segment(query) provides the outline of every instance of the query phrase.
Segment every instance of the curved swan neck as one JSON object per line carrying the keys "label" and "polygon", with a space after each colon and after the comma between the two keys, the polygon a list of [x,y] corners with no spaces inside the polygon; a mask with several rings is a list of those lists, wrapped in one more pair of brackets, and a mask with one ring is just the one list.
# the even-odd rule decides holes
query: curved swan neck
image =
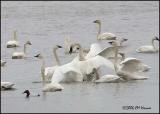
{"label": "curved swan neck", "polygon": [[101,30],[101,23],[99,22],[100,23],[96,23],[98,24],[98,28],[97,39],[98,39],[99,34],[100,36]]}
{"label": "curved swan neck", "polygon": [[15,30],[14,33],[13,40],[17,40],[17,35]]}
{"label": "curved swan neck", "polygon": [[56,65],[60,65],[60,63],[56,50],[57,52],[57,48],[53,48],[53,53],[56,64]]}
{"label": "curved swan neck", "polygon": [[156,48],[154,44],[155,39],[152,39],[152,45],[155,50]]}

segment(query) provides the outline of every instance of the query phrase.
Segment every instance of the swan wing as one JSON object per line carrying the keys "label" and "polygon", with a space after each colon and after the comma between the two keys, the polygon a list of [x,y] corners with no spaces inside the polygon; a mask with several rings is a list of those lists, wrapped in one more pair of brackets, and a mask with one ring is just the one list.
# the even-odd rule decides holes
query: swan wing
{"label": "swan wing", "polygon": [[101,67],[101,66],[105,66],[108,70],[108,68],[114,70],[114,66],[112,62],[109,60],[101,56],[97,55],[97,56],[91,58],[87,60],[88,65],[85,66],[88,66],[83,68],[87,69],[87,74],[90,74],[93,70],[93,68],[96,68],[97,69]]}
{"label": "swan wing", "polygon": [[116,57],[115,56],[115,47],[106,47],[108,48],[104,48],[100,53],[97,54],[105,58],[109,58],[108,59]]}
{"label": "swan wing", "polygon": [[129,72],[142,72],[149,69],[150,67],[147,65],[143,63],[139,60],[135,58],[126,58],[125,60],[120,63],[121,67],[121,70]]}
{"label": "swan wing", "polygon": [[95,56],[102,51],[102,49],[100,45],[96,43],[93,43],[92,45],[91,43],[90,50],[86,56],[85,58],[87,59]]}

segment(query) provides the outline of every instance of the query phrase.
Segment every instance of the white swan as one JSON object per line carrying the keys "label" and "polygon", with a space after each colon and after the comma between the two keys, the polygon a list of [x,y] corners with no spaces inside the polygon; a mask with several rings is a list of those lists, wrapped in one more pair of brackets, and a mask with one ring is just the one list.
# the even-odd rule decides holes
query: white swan
{"label": "white swan", "polygon": [[1,80],[1,90],[5,90],[12,89],[12,87],[16,84],[14,84],[10,82],[2,82]]}
{"label": "white swan", "polygon": [[127,60],[126,61],[122,61],[119,63],[117,62],[118,58],[117,59],[118,55],[118,49],[116,41],[112,41],[112,46],[113,44],[116,48],[115,53],[115,60],[114,64],[115,70],[117,75],[126,80],[139,80],[148,79],[148,77],[144,76],[144,74],[143,70],[139,69],[139,67],[137,67],[137,64],[134,64],[138,61],[131,61],[131,62]]}
{"label": "white swan", "polygon": [[8,62],[1,60],[1,67],[6,66],[4,65]]}
{"label": "white swan", "polygon": [[30,41],[28,41],[24,44],[24,48],[23,52],[14,52],[12,55],[12,59],[23,59],[26,55],[26,46],[28,45],[32,45]]}
{"label": "white swan", "polygon": [[51,67],[45,67],[45,61],[43,56],[41,55],[43,54],[38,54],[35,56],[33,56],[42,60],[41,70],[42,69],[44,69],[45,80],[48,82],[49,81],[51,81],[52,76],[55,70],[60,64],[56,51],[58,50],[56,49],[62,48],[62,46],[56,45],[53,49],[53,53],[56,64],[55,66]]}
{"label": "white swan", "polygon": [[116,40],[116,35],[115,35],[112,33],[104,32],[106,33],[101,33],[101,21],[99,20],[95,20],[94,23],[97,23],[99,28],[98,30],[97,39],[98,40]]}
{"label": "white swan", "polygon": [[156,37],[152,38],[152,45],[148,45],[142,46],[135,50],[138,52],[141,53],[154,53],[159,51],[159,47],[157,48],[155,47],[154,42],[156,40],[160,41],[158,37],[154,36]]}
{"label": "white swan", "polygon": [[7,48],[19,47],[17,46],[19,46],[19,42],[17,40],[16,32],[18,31],[14,31],[14,35],[13,40],[8,41],[7,44]]}
{"label": "white swan", "polygon": [[150,69],[152,68],[150,67],[142,62],[142,61],[136,58],[132,58],[132,57],[125,58],[125,53],[121,53],[123,52],[119,53],[122,57],[122,59],[120,60],[122,60],[121,64],[124,64],[122,63],[127,64],[133,64],[137,67],[135,68],[143,72],[144,70],[144,72],[149,70]]}

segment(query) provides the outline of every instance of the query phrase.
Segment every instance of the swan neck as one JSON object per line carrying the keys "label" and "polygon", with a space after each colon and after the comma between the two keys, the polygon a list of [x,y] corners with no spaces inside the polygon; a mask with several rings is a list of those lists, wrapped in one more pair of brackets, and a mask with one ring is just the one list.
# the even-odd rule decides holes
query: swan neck
{"label": "swan neck", "polygon": [[42,56],[41,63],[41,74],[43,85],[45,84],[45,61],[43,57]]}
{"label": "swan neck", "polygon": [[26,50],[27,44],[24,44],[24,51],[23,49],[24,53],[25,54],[26,54]]}
{"label": "swan neck", "polygon": [[100,36],[101,30],[101,23],[98,23],[98,30],[97,39],[98,39],[99,34]]}
{"label": "swan neck", "polygon": [[56,51],[58,50],[55,48],[54,47],[53,52],[54,57],[56,64],[56,65],[60,65],[60,62]]}
{"label": "swan neck", "polygon": [[85,60],[83,50],[80,46],[79,55],[79,59],[80,61],[84,61]]}
{"label": "swan neck", "polygon": [[155,39],[152,39],[152,45],[155,50],[156,48],[154,43]]}
{"label": "swan neck", "polygon": [[15,30],[14,33],[13,40],[17,41],[15,40],[17,40],[17,35]]}

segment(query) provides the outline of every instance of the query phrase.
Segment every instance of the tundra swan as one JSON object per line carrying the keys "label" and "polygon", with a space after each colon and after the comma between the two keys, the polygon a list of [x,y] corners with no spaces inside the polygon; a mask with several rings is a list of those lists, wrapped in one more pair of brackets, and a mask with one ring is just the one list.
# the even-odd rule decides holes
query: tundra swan
{"label": "tundra swan", "polygon": [[160,41],[158,37],[156,37],[156,36],[152,38],[152,45],[146,45],[142,46],[135,50],[138,52],[141,53],[154,53],[159,51],[159,47],[157,48],[155,47],[154,42],[156,40]]}
{"label": "tundra swan", "polygon": [[125,58],[125,53],[121,53],[123,52],[119,53],[122,57],[122,61],[124,61],[121,63],[127,64],[125,63],[130,64],[134,64],[138,66],[136,68],[140,70],[140,71],[144,71],[144,72],[149,70],[151,67],[150,67],[142,62],[142,61],[136,58],[132,58],[132,57]]}
{"label": "tundra swan", "polygon": [[5,90],[12,89],[12,87],[16,84],[14,84],[10,82],[2,82],[1,80],[1,90]]}
{"label": "tundra swan", "polygon": [[12,59],[23,59],[26,55],[26,46],[28,45],[32,45],[30,41],[28,41],[24,44],[24,48],[23,52],[14,52],[12,55]]}
{"label": "tundra swan", "polygon": [[7,44],[7,48],[19,47],[17,46],[19,46],[19,42],[17,41],[17,37],[16,32],[18,31],[14,31],[14,35],[13,40],[8,41]]}
{"label": "tundra swan", "polygon": [[96,20],[93,22],[98,24],[98,29],[97,40],[115,40],[116,38],[116,36],[112,33],[104,32],[106,33],[101,33],[101,21],[100,20]]}
{"label": "tundra swan", "polygon": [[4,65],[8,62],[1,60],[1,67],[6,66]]}
{"label": "tundra swan", "polygon": [[42,60],[41,70],[42,69],[44,68],[45,70],[45,75],[44,73],[46,80],[46,81],[50,81],[55,70],[60,64],[56,51],[58,50],[56,49],[62,48],[62,46],[56,45],[53,49],[53,53],[56,64],[55,66],[51,67],[45,67],[45,63],[44,58],[41,54],[37,54],[36,56],[33,56]]}
{"label": "tundra swan", "polygon": [[114,45],[116,49],[115,52],[115,59],[114,64],[115,70],[117,75],[121,77],[122,79],[129,80],[137,80],[148,79],[148,77],[144,76],[144,74],[143,70],[140,70],[138,66],[137,68],[137,64],[134,64],[134,61],[131,62],[127,60],[128,61],[122,61],[119,63],[117,62],[118,58],[118,49],[116,41],[113,41],[109,43],[112,43],[113,47]]}
{"label": "tundra swan", "polygon": [[[26,93],[26,98],[30,97],[30,92],[29,90],[25,90],[23,93],[23,94]],[[39,97],[41,95],[39,94],[35,95],[31,95],[33,97]]]}

